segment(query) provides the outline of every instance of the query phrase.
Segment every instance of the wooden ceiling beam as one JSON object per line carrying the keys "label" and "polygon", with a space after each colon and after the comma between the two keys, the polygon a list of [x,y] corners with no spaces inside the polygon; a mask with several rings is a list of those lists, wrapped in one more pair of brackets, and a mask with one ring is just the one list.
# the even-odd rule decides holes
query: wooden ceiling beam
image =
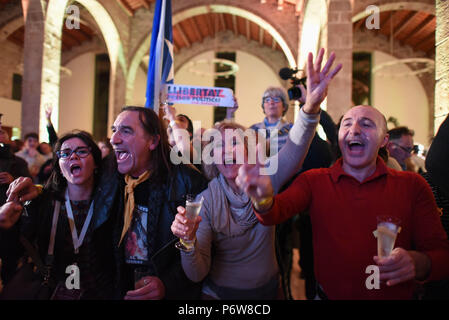
{"label": "wooden ceiling beam", "polygon": [[354,28],[354,32],[358,31],[365,20],[366,19],[360,19],[360,20],[356,22]]}
{"label": "wooden ceiling beam", "polygon": [[73,46],[71,43],[75,43],[77,45],[81,45],[82,43],[82,41],[81,41],[73,35],[70,31],[64,30],[63,34],[62,35],[64,41],[64,38],[70,42],[72,42],[68,45]]}
{"label": "wooden ceiling beam", "polygon": [[203,41],[203,37],[200,31],[197,22],[196,24],[196,19],[197,18],[193,17],[191,18],[191,22],[193,26],[193,31],[201,43]]}
{"label": "wooden ceiling beam", "polygon": [[212,18],[211,13],[207,13],[205,16],[205,18],[209,34],[212,37],[216,36],[215,35],[218,31],[215,26],[213,22],[212,23]]}
{"label": "wooden ceiling beam", "polygon": [[238,35],[239,31],[238,33],[237,21],[237,17],[234,15],[232,15],[232,20],[233,30],[235,35]]}
{"label": "wooden ceiling beam", "polygon": [[385,29],[387,24],[395,21],[394,17],[397,12],[398,11],[390,11],[385,21],[380,25],[380,29],[378,31],[382,30],[382,29],[386,30],[387,32],[385,33],[390,34],[390,26],[387,31],[386,29]]}
{"label": "wooden ceiling beam", "polygon": [[429,15],[428,17],[410,32],[402,39],[404,39],[403,42],[406,43],[408,39],[410,39],[416,33],[425,25],[431,21],[434,17],[435,16]]}
{"label": "wooden ceiling beam", "polygon": [[179,33],[183,41],[186,45],[188,47],[192,46],[191,45],[191,44],[187,37],[185,33],[182,29],[178,23],[175,27]]}
{"label": "wooden ceiling beam", "polygon": [[132,8],[128,3],[126,0],[118,0],[119,4],[121,4],[121,7],[125,10],[128,15],[133,16],[134,14],[134,12]]}
{"label": "wooden ceiling beam", "polygon": [[219,19],[220,24],[224,32],[226,30],[226,26],[223,13],[218,13]]}
{"label": "wooden ceiling beam", "polygon": [[409,27],[412,22],[413,22],[415,17],[420,13],[418,12],[412,12],[410,13],[409,13],[400,25],[395,29],[393,33],[395,37],[408,27]]}
{"label": "wooden ceiling beam", "polygon": [[147,9],[149,9],[149,3],[145,0],[138,0],[138,2],[139,4]]}
{"label": "wooden ceiling beam", "polygon": [[[437,18],[434,16],[432,16],[431,15],[430,20],[425,19],[426,23],[423,22],[420,26],[422,27],[411,37],[417,37],[422,34],[420,33],[426,32],[429,28],[427,27],[432,27],[433,24],[435,24],[434,18],[435,19]],[[434,31],[431,33],[434,34]],[[426,35],[425,37],[427,37]]]}
{"label": "wooden ceiling beam", "polygon": [[420,42],[415,48],[419,50],[423,49],[424,51],[430,45],[435,43],[435,34],[434,32],[425,37],[421,40],[420,41]]}
{"label": "wooden ceiling beam", "polygon": [[[84,28],[81,28],[77,30],[79,34],[80,33],[81,34],[86,38],[90,40],[92,39],[93,35],[88,33],[84,30],[82,29]],[[82,26],[83,26],[83,24],[79,24]],[[89,29],[90,31],[90,28]],[[93,34],[93,31],[92,32]]]}

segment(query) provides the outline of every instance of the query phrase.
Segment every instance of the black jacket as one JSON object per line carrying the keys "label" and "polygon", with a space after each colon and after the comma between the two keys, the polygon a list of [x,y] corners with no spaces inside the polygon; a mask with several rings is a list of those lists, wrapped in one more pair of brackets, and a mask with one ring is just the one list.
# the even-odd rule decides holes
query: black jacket
{"label": "black jacket", "polygon": [[448,115],[441,125],[430,147],[426,157],[425,164],[426,168],[431,179],[434,184],[439,187],[446,198],[449,198],[449,117]]}
{"label": "black jacket", "polygon": [[[85,295],[85,299],[113,299],[113,278],[115,274],[112,237],[116,207],[116,196],[118,185],[112,182],[110,171],[102,175],[93,195],[94,205],[94,211],[89,229],[90,241],[84,241],[82,248],[86,247],[84,257],[84,266],[88,265],[90,275],[95,279],[95,287]],[[41,259],[45,264],[49,243],[56,195],[45,189],[42,194],[31,203],[27,210],[28,217],[22,216],[19,222],[20,232],[37,247]],[[77,261],[73,249],[73,241],[66,242],[67,237],[71,240],[69,223],[66,217],[60,215],[56,233],[54,253],[54,260],[51,275],[56,282],[63,281],[69,276],[65,272],[67,266]],[[80,266],[81,279],[83,279],[83,270]]]}
{"label": "black jacket", "polygon": [[[19,231],[17,226],[13,226],[11,229],[7,230],[0,229],[0,259],[2,260],[1,277],[5,285],[9,281],[16,269],[18,260],[22,253],[23,249],[19,242]],[[28,166],[25,160],[13,154],[10,149],[10,145],[5,145],[0,147],[0,172],[7,172],[12,175],[14,179],[15,179],[21,176],[26,177],[30,177]],[[6,192],[10,184],[0,184],[0,205],[3,205],[7,201]]]}
{"label": "black jacket", "polygon": [[[201,284],[190,281],[182,269],[180,251],[173,246],[178,239],[172,233],[170,228],[177,212],[176,207],[185,205],[185,194],[198,194],[207,187],[207,181],[198,170],[186,165],[178,165],[172,167],[172,172],[168,174],[164,182],[156,182],[149,178],[148,203],[149,215],[148,220],[147,241],[151,266],[156,276],[160,278],[165,286],[165,299],[177,300],[186,299],[199,299],[201,291]],[[119,199],[119,213],[116,225],[114,229],[114,242],[117,276],[115,280],[117,298],[123,298],[127,291],[132,289],[128,284],[134,276],[126,271],[124,252],[124,241],[118,246],[123,226],[123,215],[124,201],[123,197],[125,184],[123,177],[120,182]]]}

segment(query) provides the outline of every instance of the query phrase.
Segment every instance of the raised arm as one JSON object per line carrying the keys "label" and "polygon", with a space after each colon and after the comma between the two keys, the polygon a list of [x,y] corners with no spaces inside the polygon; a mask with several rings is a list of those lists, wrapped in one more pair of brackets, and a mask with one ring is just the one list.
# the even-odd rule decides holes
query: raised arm
{"label": "raised arm", "polygon": [[188,159],[192,162],[192,159],[196,159],[197,154],[195,153],[197,152],[193,147],[188,131],[182,128],[180,128],[176,119],[176,110],[174,107],[167,104],[162,105],[164,112],[164,119],[167,119],[169,122],[169,126],[171,129],[171,134],[174,141],[176,147],[181,154],[185,157],[188,155],[190,155]]}
{"label": "raised arm", "polygon": [[47,104],[45,112],[46,116],[47,124],[46,126],[49,137],[49,143],[51,146],[53,148],[58,138],[57,134],[52,123],[51,117],[52,113],[52,106]]}
{"label": "raised arm", "polygon": [[327,95],[328,86],[332,80],[341,69],[343,65],[339,64],[331,70],[333,64],[335,60],[335,53],[331,54],[323,69],[321,67],[325,50],[321,49],[315,62],[313,60],[313,55],[309,53],[307,64],[307,89],[305,105],[301,108],[296,121],[289,133],[289,137],[286,143],[275,158],[270,158],[268,166],[273,165],[273,162],[278,161],[277,166],[278,169],[270,176],[274,192],[277,193],[280,189],[294,174],[300,170],[306,156],[318,124],[320,118],[321,104]]}

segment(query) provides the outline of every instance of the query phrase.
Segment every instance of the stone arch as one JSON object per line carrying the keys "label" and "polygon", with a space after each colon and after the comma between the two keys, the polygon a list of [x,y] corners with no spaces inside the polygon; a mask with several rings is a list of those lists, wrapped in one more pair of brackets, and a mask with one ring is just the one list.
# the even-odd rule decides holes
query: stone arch
{"label": "stone arch", "polygon": [[[228,13],[243,17],[255,23],[269,32],[272,37],[275,38],[283,51],[290,67],[296,67],[296,61],[294,57],[293,52],[282,35],[277,31],[275,27],[266,20],[251,11],[235,6],[219,4],[216,4],[211,1],[201,1],[205,3],[199,6],[191,5],[190,7],[180,8],[173,7],[173,13],[172,23],[175,25],[182,20],[190,18],[194,16],[209,13]],[[143,37],[134,54],[131,60],[128,71],[126,84],[126,101],[129,101],[132,95],[132,90],[137,70],[143,58],[147,53],[149,49],[151,40],[151,32],[149,36]],[[189,0],[182,3],[189,5]]]}
{"label": "stone arch", "polygon": [[181,21],[192,17],[198,15],[209,13],[227,13],[242,17],[258,25],[270,34],[277,42],[283,51],[291,67],[296,67],[296,61],[292,51],[284,37],[281,34],[272,24],[260,16],[248,10],[238,7],[229,5],[217,4],[211,4],[207,6],[200,6],[189,8],[177,13],[173,17],[173,25],[174,25]]}
{"label": "stone arch", "polygon": [[351,22],[356,22],[361,19],[365,18],[371,14],[371,12],[365,12],[365,8],[370,5],[374,5],[378,7],[381,12],[385,11],[404,10],[419,11],[434,15],[436,14],[435,7],[435,1],[421,0],[423,1],[402,1],[394,2],[382,0],[374,1],[370,0],[370,3],[366,3],[364,7],[362,1],[360,1],[354,11],[354,15]]}
{"label": "stone arch", "polygon": [[[295,6],[291,5],[284,5],[283,10],[281,11],[274,9],[273,5],[268,3],[263,3],[259,0],[247,0],[243,1],[239,0],[184,0],[182,1],[174,1],[173,6],[173,24],[177,23],[175,16],[179,16],[183,21],[187,17],[210,12],[225,13],[229,13],[240,16],[257,24],[261,21],[263,21],[262,27],[271,33],[267,28],[272,27],[276,33],[271,34],[276,39],[278,33],[285,42],[287,47],[291,50],[293,56],[297,55],[298,33],[297,31],[298,19],[295,12]],[[191,15],[192,10],[199,10]],[[290,63],[289,55],[285,54]],[[187,14],[183,18],[182,14]],[[297,64],[290,65],[293,67]],[[295,61],[294,57],[291,61]],[[256,21],[251,20],[256,18]]]}
{"label": "stone arch", "polygon": [[61,65],[64,66],[71,62],[73,60],[82,55],[86,53],[92,52],[96,54],[101,54],[105,53],[106,54],[108,53],[107,48],[104,43],[100,38],[96,37],[90,41],[82,43],[80,46],[77,46],[68,51],[63,53],[61,59]]}
{"label": "stone arch", "polygon": [[242,35],[235,37],[231,31],[227,31],[225,32],[221,32],[217,35],[218,39],[215,39],[208,37],[204,39],[202,43],[195,43],[189,48],[184,48],[177,54],[175,62],[175,73],[186,63],[196,56],[204,52],[216,50],[238,50],[246,52],[257,57],[269,66],[276,75],[282,67],[287,66],[288,62],[285,57],[281,52],[262,46],[257,41],[249,41]]}
{"label": "stone arch", "polygon": [[24,17],[21,15],[11,20],[0,29],[0,41],[3,41],[7,39],[9,35],[10,35],[15,31],[24,25]]}
{"label": "stone arch", "polygon": [[[126,80],[126,93],[125,100],[128,105],[130,99],[132,99],[132,95],[134,84],[135,79],[137,71],[143,59],[148,52],[151,44],[151,33],[142,37],[141,42],[133,56],[130,62]],[[175,61],[175,67],[176,65],[176,59]]]}
{"label": "stone arch", "polygon": [[21,20],[21,25],[23,25],[24,21],[22,6],[20,1],[11,1],[6,3],[0,12],[0,29],[2,36],[3,34],[3,29],[7,27],[9,23],[15,22],[16,18],[17,19]]}
{"label": "stone arch", "polygon": [[[41,98],[41,106],[50,103],[54,106],[58,106],[59,98],[59,92],[60,76],[59,72],[61,63],[61,48],[62,26],[64,22],[64,16],[67,6],[76,2],[70,0],[50,0],[48,4],[45,23],[44,34],[43,54]],[[77,0],[77,2],[90,12],[96,21],[104,37],[108,51],[111,64],[111,80],[121,70],[126,76],[127,67],[119,34],[115,25],[109,14],[99,2],[86,0]],[[45,132],[44,108],[41,107],[40,114],[40,131]],[[114,81],[111,81],[110,88],[110,97],[113,97],[114,91]],[[113,108],[109,109],[109,119],[113,118]],[[58,117],[58,111],[56,107],[54,111],[56,117]],[[112,100],[109,105],[113,104]]]}
{"label": "stone arch", "polygon": [[[280,69],[288,65],[288,63],[283,53],[280,52],[261,45],[255,41],[249,41],[243,36],[235,37],[231,31],[226,31],[215,35],[219,38],[215,39],[207,37],[200,43],[194,43],[191,47],[182,49],[181,51],[177,53],[175,60],[175,73],[193,58],[207,51],[222,50],[237,50],[245,52],[258,58],[264,62],[276,75]],[[129,97],[132,98],[134,87],[134,83],[129,83]],[[288,86],[288,81],[284,81],[280,79],[286,89]],[[135,73],[138,69],[137,67]]]}

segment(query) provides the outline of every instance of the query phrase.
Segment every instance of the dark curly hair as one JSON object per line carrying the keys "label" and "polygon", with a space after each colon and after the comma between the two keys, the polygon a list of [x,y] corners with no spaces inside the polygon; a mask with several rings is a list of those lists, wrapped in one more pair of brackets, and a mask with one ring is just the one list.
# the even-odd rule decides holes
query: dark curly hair
{"label": "dark curly hair", "polygon": [[49,190],[57,199],[64,200],[64,193],[67,186],[67,182],[66,178],[62,175],[61,169],[59,165],[59,159],[56,153],[61,150],[62,144],[66,141],[73,138],[77,138],[83,141],[90,149],[92,155],[94,159],[95,164],[97,168],[94,172],[94,188],[98,181],[100,175],[102,159],[101,152],[99,148],[95,142],[92,136],[87,132],[79,130],[75,130],[65,134],[59,138],[54,147],[53,154],[53,162],[52,160],[53,169],[47,182],[45,188]]}

